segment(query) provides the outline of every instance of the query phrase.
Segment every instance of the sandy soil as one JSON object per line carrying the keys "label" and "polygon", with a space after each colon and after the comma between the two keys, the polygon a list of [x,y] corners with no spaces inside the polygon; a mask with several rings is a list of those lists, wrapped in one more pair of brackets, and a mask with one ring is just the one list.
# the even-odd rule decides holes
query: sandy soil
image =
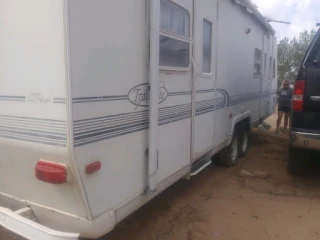
{"label": "sandy soil", "polygon": [[[305,178],[291,177],[287,175],[286,169],[287,153],[287,134],[276,134],[271,131],[253,130],[251,134],[251,147],[247,157],[242,160],[238,167],[227,169],[222,167],[214,166],[205,170],[190,181],[180,181],[118,225],[116,229],[100,240],[219,240],[272,240],[276,239],[291,240],[307,240],[320,239],[319,221],[320,217],[320,173]],[[269,173],[267,178],[253,177],[242,177],[238,175],[242,169],[250,172],[261,171]],[[274,123],[276,117],[272,117],[269,122]],[[13,238],[3,238],[2,239],[13,240]]]}
{"label": "sandy soil", "polygon": [[[215,166],[207,169],[190,181],[181,181],[159,196],[123,222],[111,233],[102,239],[123,240],[208,240],[212,239],[223,240],[272,240],[277,239],[290,240],[305,240],[320,239],[320,229],[318,223],[320,216],[320,178],[318,174],[305,178],[292,177],[288,176],[286,171],[287,159],[287,135],[273,133],[273,131],[265,131],[254,130],[251,135],[252,144],[247,157],[242,160],[238,167],[229,169]],[[261,178],[239,177],[240,170],[267,172],[269,176],[265,179]],[[273,116],[267,121],[274,126],[277,116]]]}

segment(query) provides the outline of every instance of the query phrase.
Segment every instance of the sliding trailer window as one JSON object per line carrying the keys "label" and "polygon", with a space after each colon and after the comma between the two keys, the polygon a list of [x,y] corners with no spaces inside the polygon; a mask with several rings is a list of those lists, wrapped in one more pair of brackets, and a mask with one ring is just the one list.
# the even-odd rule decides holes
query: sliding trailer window
{"label": "sliding trailer window", "polygon": [[188,11],[184,8],[168,0],[161,0],[161,11],[160,15],[161,19],[160,26],[160,50],[159,59],[160,69],[171,70],[185,70],[189,68],[190,62],[191,45],[190,30],[190,15]]}
{"label": "sliding trailer window", "polygon": [[276,76],[276,61],[277,60],[273,59],[273,78],[277,77]]}
{"label": "sliding trailer window", "polygon": [[256,48],[255,47],[254,56],[254,77],[257,78],[261,77],[261,71],[262,57],[262,53],[260,49]]}
{"label": "sliding trailer window", "polygon": [[272,62],[272,57],[270,57],[269,60],[269,77],[272,78],[273,67]]}
{"label": "sliding trailer window", "polygon": [[204,19],[203,22],[203,37],[202,62],[202,73],[210,74],[211,72],[211,68],[212,50],[212,23]]}

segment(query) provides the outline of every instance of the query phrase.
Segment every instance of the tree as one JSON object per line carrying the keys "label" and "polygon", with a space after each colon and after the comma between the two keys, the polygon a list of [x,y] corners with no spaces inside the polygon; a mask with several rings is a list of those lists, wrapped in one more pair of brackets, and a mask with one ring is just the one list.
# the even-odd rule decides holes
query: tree
{"label": "tree", "polygon": [[290,57],[291,48],[290,43],[288,38],[287,37],[280,41],[280,42],[278,45],[278,82],[281,82],[289,77],[290,67],[290,61],[291,55]]}
{"label": "tree", "polygon": [[286,79],[293,83],[298,72],[301,63],[309,45],[314,37],[317,31],[313,30],[309,32],[305,31],[300,34],[298,38],[294,37],[291,41],[287,38],[282,39],[278,45],[278,83],[280,87],[282,81]]}

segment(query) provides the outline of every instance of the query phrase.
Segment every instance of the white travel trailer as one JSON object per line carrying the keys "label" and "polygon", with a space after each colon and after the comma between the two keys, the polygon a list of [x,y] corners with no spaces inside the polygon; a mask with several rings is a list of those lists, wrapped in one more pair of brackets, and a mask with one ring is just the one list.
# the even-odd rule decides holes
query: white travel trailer
{"label": "white travel trailer", "polygon": [[219,153],[221,162],[231,167],[236,164],[239,157],[245,155],[247,148],[247,131],[274,111],[276,100],[276,40],[274,31],[249,0],[17,0],[0,0],[0,225],[29,239],[76,239],[80,236],[90,238],[100,237],[113,229],[116,224],[176,181],[197,174],[211,162],[210,157]]}

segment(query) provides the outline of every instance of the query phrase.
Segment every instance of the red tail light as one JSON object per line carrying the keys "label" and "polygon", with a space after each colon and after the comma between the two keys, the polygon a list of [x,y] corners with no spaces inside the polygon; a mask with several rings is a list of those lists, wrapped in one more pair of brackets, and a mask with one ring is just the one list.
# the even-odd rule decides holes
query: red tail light
{"label": "red tail light", "polygon": [[39,161],[38,161],[35,167],[35,175],[38,180],[48,183],[55,184],[61,184],[66,183],[67,178],[67,174],[66,167],[63,165],[55,163],[48,162],[41,160]]}
{"label": "red tail light", "polygon": [[298,112],[299,112],[303,111],[303,107],[304,103],[303,101],[305,88],[305,81],[303,80],[299,80],[295,82],[295,85],[293,95],[293,111]]}

